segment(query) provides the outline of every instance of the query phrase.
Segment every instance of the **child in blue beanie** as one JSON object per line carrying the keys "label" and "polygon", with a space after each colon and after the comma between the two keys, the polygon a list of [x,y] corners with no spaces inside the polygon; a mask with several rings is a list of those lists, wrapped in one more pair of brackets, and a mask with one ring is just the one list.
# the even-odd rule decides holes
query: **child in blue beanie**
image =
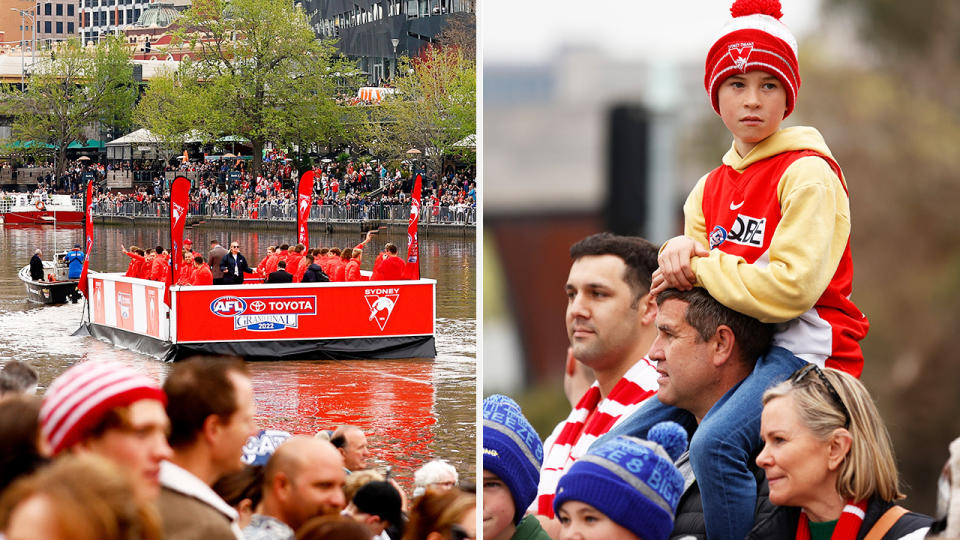
{"label": "child in blue beanie", "polygon": [[673,422],[662,422],[649,429],[647,441],[623,435],[595,447],[577,461],[559,481],[553,508],[561,524],[560,540],[575,538],[586,540],[666,540],[673,529],[674,514],[684,486],[684,478],[673,464],[687,447],[687,434],[681,426]]}
{"label": "child in blue beanie", "polygon": [[493,395],[483,401],[483,539],[488,540],[550,540],[548,536],[533,515],[524,516],[526,510],[535,498],[543,456],[543,448],[539,436],[523,415],[519,406],[509,396]]}

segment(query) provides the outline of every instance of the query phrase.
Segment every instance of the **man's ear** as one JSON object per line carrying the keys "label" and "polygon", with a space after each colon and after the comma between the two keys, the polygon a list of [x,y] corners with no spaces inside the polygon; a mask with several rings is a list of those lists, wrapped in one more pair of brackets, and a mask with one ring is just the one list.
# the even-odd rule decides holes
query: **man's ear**
{"label": "man's ear", "polygon": [[731,328],[725,325],[719,325],[714,335],[710,341],[712,357],[712,361],[715,366],[719,366],[723,364],[732,357],[736,342],[735,336]]}
{"label": "man's ear", "polygon": [[658,310],[656,299],[653,295],[646,293],[639,301],[640,303],[639,308],[641,320],[641,324],[644,326],[652,325],[655,321]]}
{"label": "man's ear", "polygon": [[201,432],[204,440],[210,444],[215,443],[222,431],[223,426],[218,415],[212,414],[206,417],[203,423]]}

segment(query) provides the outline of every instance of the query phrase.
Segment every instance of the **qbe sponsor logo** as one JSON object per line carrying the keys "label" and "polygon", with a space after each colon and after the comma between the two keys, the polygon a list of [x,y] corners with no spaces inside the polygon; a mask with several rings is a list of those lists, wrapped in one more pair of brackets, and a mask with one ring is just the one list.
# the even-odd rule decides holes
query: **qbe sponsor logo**
{"label": "qbe sponsor logo", "polygon": [[299,315],[316,315],[316,296],[253,297],[242,298],[231,296],[219,297],[211,303],[210,308],[211,312],[219,316],[232,317],[234,321],[234,330],[263,331],[274,331],[298,327]]}

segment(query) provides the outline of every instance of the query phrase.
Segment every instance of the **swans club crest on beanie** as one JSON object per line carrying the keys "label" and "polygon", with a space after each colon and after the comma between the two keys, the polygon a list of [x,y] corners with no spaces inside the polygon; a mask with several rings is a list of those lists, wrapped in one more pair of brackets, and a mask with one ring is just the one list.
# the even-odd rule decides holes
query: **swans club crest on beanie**
{"label": "swans club crest on beanie", "polygon": [[54,380],[46,393],[40,414],[42,433],[49,443],[54,455],[84,439],[98,424],[111,409],[128,406],[143,399],[154,399],[166,406],[166,395],[153,379],[121,363],[112,361],[88,361],[73,366]]}
{"label": "swans club crest on beanie", "polygon": [[799,74],[796,39],[787,27],[779,20],[782,16],[780,2],[776,0],[736,0],[730,10],[734,18],[721,29],[706,58],[704,85],[715,111],[719,114],[718,91],[721,84],[732,75],[754,71],[764,71],[776,77],[785,86],[787,106],[784,119],[793,111],[801,81]]}

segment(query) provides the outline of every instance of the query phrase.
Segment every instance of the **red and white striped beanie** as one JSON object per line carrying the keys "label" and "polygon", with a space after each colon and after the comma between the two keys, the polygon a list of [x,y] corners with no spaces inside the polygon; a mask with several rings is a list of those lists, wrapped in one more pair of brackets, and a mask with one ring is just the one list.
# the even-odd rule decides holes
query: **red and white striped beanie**
{"label": "red and white striped beanie", "polygon": [[704,86],[710,97],[714,109],[719,115],[718,90],[723,81],[735,74],[753,71],[765,71],[779,79],[785,88],[787,100],[785,118],[792,113],[801,81],[798,67],[796,39],[787,27],[779,20],[782,16],[780,0],[736,0],[730,10],[734,18],[721,29],[706,58]]}
{"label": "red and white striped beanie", "polygon": [[166,405],[166,396],[156,381],[121,363],[110,361],[88,361],[73,366],[54,380],[45,395],[40,415],[42,433],[52,448],[54,455],[78,442],[99,423],[108,411],[114,408],[126,406],[143,399],[154,399]]}

